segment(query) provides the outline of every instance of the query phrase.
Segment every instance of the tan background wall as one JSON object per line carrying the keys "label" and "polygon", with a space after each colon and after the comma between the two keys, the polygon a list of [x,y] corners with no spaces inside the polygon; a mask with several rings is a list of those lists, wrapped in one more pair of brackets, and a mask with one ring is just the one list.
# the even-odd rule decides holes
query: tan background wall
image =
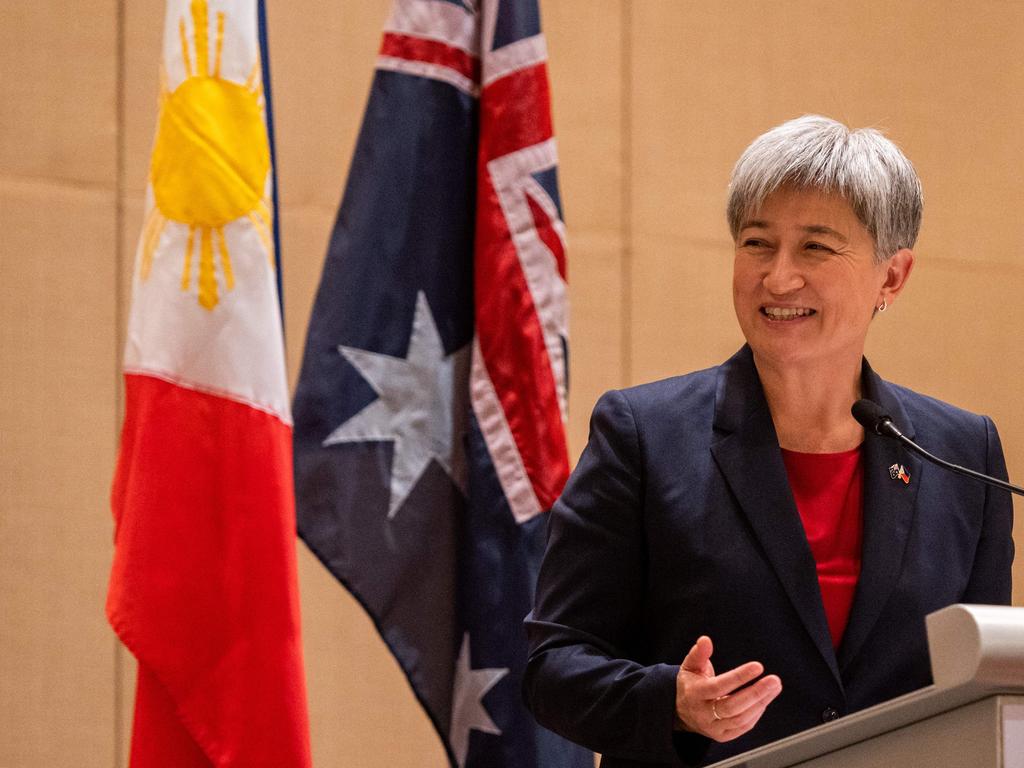
{"label": "tan background wall", "polygon": [[[690,2],[682,0],[546,0],[541,3],[550,46],[563,192],[569,229],[573,337],[571,439],[574,455],[583,447],[589,409],[602,390],[717,363],[740,345],[728,290],[731,249],[721,208],[731,162],[754,136],[778,122],[805,112],[823,112],[850,123],[885,127],[918,166],[927,194],[926,214],[912,286],[897,306],[876,322],[868,352],[884,376],[994,417],[1002,430],[1011,476],[1024,481],[1024,358],[1017,343],[1024,326],[1022,123],[1024,119],[1024,2],[892,0]],[[134,666],[105,624],[102,609],[111,551],[107,493],[115,455],[120,403],[118,364],[132,255],[139,230],[148,152],[154,131],[162,4],[156,0],[81,0],[77,3],[4,3],[0,11],[0,625],[0,766],[125,766]],[[387,2],[271,2],[269,10],[279,153],[289,358],[294,376],[316,282],[363,108]],[[304,619],[315,759],[318,766],[440,766],[444,763],[431,731],[365,616],[300,545]],[[1016,603],[1024,605],[1024,562],[1016,567]]]}

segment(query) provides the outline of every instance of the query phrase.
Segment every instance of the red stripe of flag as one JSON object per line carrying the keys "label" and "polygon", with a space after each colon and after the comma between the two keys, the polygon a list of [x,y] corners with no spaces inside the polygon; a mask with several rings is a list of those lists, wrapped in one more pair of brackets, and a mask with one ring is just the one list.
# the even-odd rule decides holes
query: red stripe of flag
{"label": "red stripe of flag", "polygon": [[432,64],[453,70],[475,82],[479,80],[479,60],[462,50],[439,41],[393,33],[384,33],[379,55]]}
{"label": "red stripe of flag", "polygon": [[[554,136],[550,108],[550,88],[545,64],[541,63],[514,72],[487,85],[481,98],[481,160],[488,161],[526,147],[544,142]],[[488,124],[496,128],[487,130]]]}
{"label": "red stripe of flag", "polygon": [[529,193],[526,197],[536,229],[540,238],[551,252],[557,264],[559,274],[564,281],[567,274],[567,265],[563,241],[555,229],[549,216],[533,198]]}
{"label": "red stripe of flag", "polygon": [[482,172],[480,178],[477,219],[475,273],[476,327],[483,358],[541,508],[547,511],[562,491],[569,472],[567,446],[555,382],[540,321],[515,248],[489,178]]}

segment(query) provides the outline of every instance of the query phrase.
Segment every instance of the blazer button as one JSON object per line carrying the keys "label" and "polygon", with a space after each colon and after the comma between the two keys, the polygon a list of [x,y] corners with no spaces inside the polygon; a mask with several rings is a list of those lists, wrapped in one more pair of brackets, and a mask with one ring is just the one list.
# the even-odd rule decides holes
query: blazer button
{"label": "blazer button", "polygon": [[821,714],[821,718],[823,723],[827,723],[836,720],[839,716],[839,712],[835,708],[831,707],[827,707]]}

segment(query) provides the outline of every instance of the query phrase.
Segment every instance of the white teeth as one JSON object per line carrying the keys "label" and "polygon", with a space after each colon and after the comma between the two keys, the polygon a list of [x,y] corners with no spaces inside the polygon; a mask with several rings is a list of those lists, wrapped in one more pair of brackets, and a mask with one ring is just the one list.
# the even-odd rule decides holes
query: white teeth
{"label": "white teeth", "polygon": [[813,310],[806,308],[792,308],[770,307],[767,306],[762,309],[768,317],[774,320],[788,320],[813,314]]}

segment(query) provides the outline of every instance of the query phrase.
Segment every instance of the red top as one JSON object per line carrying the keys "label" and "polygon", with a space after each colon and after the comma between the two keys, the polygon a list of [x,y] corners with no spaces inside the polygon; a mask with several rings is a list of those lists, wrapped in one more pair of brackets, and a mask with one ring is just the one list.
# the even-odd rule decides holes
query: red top
{"label": "red top", "polygon": [[838,649],[846,626],[861,567],[863,474],[860,447],[846,452],[814,454],[782,450],[790,485],[816,565],[821,594],[834,648]]}

